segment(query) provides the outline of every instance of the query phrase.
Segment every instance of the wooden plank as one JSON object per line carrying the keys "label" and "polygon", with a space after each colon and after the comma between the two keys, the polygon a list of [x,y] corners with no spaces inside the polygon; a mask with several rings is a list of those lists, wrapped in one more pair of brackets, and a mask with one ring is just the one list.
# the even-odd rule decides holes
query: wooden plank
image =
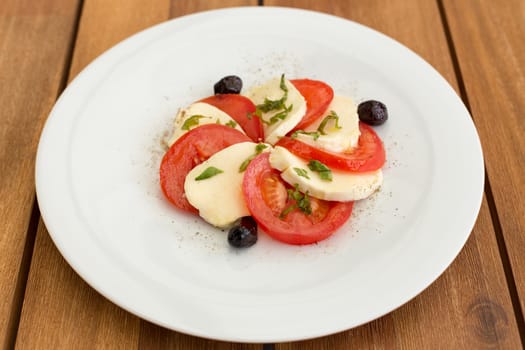
{"label": "wooden plank", "polygon": [[523,115],[525,108],[525,2],[518,0],[511,0],[502,2],[486,1],[451,1],[445,0],[444,5],[464,82],[464,87],[468,96],[472,113],[480,135],[485,156],[487,172],[493,195],[522,310],[525,310],[525,255],[523,251],[525,244],[525,177],[523,173],[525,166],[525,126]]}
{"label": "wooden plank", "polygon": [[[47,348],[54,349],[129,348],[171,348],[178,349],[211,347],[219,349],[259,348],[250,346],[210,341],[173,332],[144,321],[112,304],[87,285],[67,264],[61,256],[52,242],[43,224],[40,222],[33,258],[16,346],[20,349]],[[122,39],[144,28],[172,17],[223,5],[219,1],[213,2],[200,1],[190,4],[183,2],[171,4],[167,1],[158,0],[154,3],[137,0],[121,0],[109,2],[101,0],[85,1],[70,72],[70,79],[74,76],[95,57]],[[229,5],[245,4],[248,2],[228,1]]]}
{"label": "wooden plank", "polygon": [[[411,349],[434,348],[521,348],[521,343],[498,249],[496,238],[486,200],[484,200],[477,223],[469,240],[462,252],[448,270],[429,288],[413,300],[394,312],[368,324],[332,337],[326,337],[308,341],[283,344],[278,344],[275,349],[327,349],[370,348],[389,349],[394,348]],[[362,1],[332,2],[289,0],[267,0],[264,4],[306,8],[331,13],[357,21],[392,36],[418,53],[428,61],[459,91],[437,3],[433,1],[406,0],[386,1]]]}
{"label": "wooden plank", "polygon": [[[61,84],[71,44],[78,3],[77,1],[53,0],[42,2],[35,2],[27,0],[2,0],[0,4],[0,107],[0,200],[0,348],[7,348],[13,345],[26,278],[28,264],[33,243],[34,231],[28,234],[34,199],[34,164],[38,138],[45,119],[54,102]],[[26,234],[29,238],[26,245]]]}
{"label": "wooden plank", "polygon": [[139,319],[114,305],[101,296],[84,282],[69,266],[57,250],[42,223],[38,230],[20,325],[16,342],[16,349],[91,349],[95,348],[124,349],[132,348],[138,341]]}
{"label": "wooden plank", "polygon": [[[137,347],[140,328],[140,320],[109,302],[90,287],[69,267],[52,242],[42,222],[40,222],[35,245],[16,345],[16,349],[91,349],[96,348],[127,349]],[[145,2],[140,0],[117,0],[109,2],[102,0],[88,0],[84,2],[69,79],[75,76],[81,69],[102,52],[126,37],[140,30],[167,19],[169,12],[169,1],[158,0]]]}

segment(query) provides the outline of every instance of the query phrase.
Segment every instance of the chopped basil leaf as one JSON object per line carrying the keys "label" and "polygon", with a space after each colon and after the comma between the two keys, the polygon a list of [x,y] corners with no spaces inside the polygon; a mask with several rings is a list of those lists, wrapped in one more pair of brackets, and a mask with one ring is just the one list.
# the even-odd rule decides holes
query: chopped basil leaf
{"label": "chopped basil leaf", "polygon": [[307,215],[310,215],[312,212],[309,196],[307,191],[305,194],[301,193],[298,189],[298,184],[294,184],[294,190],[290,189],[287,190],[288,194],[288,198],[293,200],[296,202],[287,207],[280,213],[279,218],[284,219],[286,215],[295,209],[298,209]]}
{"label": "chopped basil leaf", "polygon": [[308,135],[313,137],[313,140],[317,140],[319,138],[320,134],[320,132],[318,131],[313,131],[309,132],[302,130],[297,130],[293,132],[291,136],[293,138],[298,138],[296,137],[300,134],[303,134]]}
{"label": "chopped basil leaf", "polygon": [[[285,75],[282,73],[280,83],[280,88],[284,93],[280,99],[276,100],[272,100],[265,98],[264,102],[256,106],[256,111],[252,114],[259,117],[264,124],[271,125],[276,123],[280,120],[284,120],[288,115],[293,108],[293,104],[287,107],[285,104],[288,96],[288,89],[285,82]],[[272,111],[277,111],[277,113],[271,117],[269,121],[261,119],[262,113],[267,113]]]}
{"label": "chopped basil leaf", "polygon": [[309,169],[318,173],[321,179],[327,181],[332,181],[332,173],[330,169],[325,165],[319,161],[317,160],[310,160],[308,164]]}
{"label": "chopped basil leaf", "polygon": [[281,75],[280,84],[280,89],[284,91],[286,93],[288,92],[288,88],[286,87],[285,80],[285,74],[283,74]]}
{"label": "chopped basil leaf", "polygon": [[293,167],[294,171],[296,172],[298,176],[305,177],[306,179],[310,179],[310,178],[306,170],[301,168]]}
{"label": "chopped basil leaf", "polygon": [[263,103],[256,106],[257,109],[262,112],[268,112],[285,108],[285,107],[284,103],[287,97],[287,96],[286,92],[281,99],[277,100],[271,100],[267,98],[266,97]]}
{"label": "chopped basil leaf", "polygon": [[237,124],[234,120],[231,120],[229,121],[224,125],[234,128],[238,125]]}
{"label": "chopped basil leaf", "polygon": [[260,143],[255,146],[255,153],[251,155],[245,160],[242,162],[239,168],[239,172],[244,172],[248,166],[251,161],[265,149],[268,147],[267,145],[263,143]]}
{"label": "chopped basil leaf", "polygon": [[260,154],[262,151],[268,147],[267,145],[263,143],[258,143],[260,144],[257,144],[255,148],[256,154]]}
{"label": "chopped basil leaf", "polygon": [[203,118],[210,118],[202,115],[192,115],[192,116],[185,120],[181,128],[183,130],[189,131],[192,127],[199,125],[199,120]]}
{"label": "chopped basil leaf", "polygon": [[210,178],[218,174],[223,173],[223,171],[222,170],[212,166],[211,166],[207,168],[201,173],[201,174],[196,177],[195,178],[196,181],[198,181]]}
{"label": "chopped basil leaf", "polygon": [[254,159],[254,155],[252,155],[247,158],[247,159],[242,162],[239,168],[239,172],[244,172],[247,168],[247,167],[251,161],[252,160]]}
{"label": "chopped basil leaf", "polygon": [[340,129],[342,128],[338,125],[339,117],[336,113],[336,112],[332,110],[328,116],[326,116],[320,124],[317,130],[323,135],[326,135],[326,131],[325,133],[324,129],[329,120],[335,120],[335,128]]}
{"label": "chopped basil leaf", "polygon": [[294,204],[289,206],[282,211],[279,216],[280,219],[284,219],[288,213],[289,213],[298,207]]}

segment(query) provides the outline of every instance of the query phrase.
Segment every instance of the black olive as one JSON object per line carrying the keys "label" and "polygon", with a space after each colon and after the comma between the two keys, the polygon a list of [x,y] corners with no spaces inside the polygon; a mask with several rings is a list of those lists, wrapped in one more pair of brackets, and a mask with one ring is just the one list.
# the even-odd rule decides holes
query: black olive
{"label": "black olive", "polygon": [[249,247],[256,243],[258,238],[257,233],[257,224],[254,219],[250,216],[246,216],[241,219],[239,224],[232,227],[229,231],[228,236],[228,243],[234,247],[241,248]]}
{"label": "black olive", "polygon": [[359,104],[358,111],[359,119],[363,122],[367,124],[375,126],[380,125],[387,121],[388,117],[388,112],[386,106],[381,102],[374,100],[369,100]]}
{"label": "black olive", "polygon": [[232,75],[231,76],[227,76],[223,78],[214,84],[214,94],[240,94],[242,87],[242,80],[238,76]]}

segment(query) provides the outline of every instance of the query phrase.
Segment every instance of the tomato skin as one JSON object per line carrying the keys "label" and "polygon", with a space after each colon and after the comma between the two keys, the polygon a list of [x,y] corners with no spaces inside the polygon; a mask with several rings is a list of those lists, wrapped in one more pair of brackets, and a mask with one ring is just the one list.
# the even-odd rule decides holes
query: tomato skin
{"label": "tomato skin", "polygon": [[194,167],[207,159],[215,153],[233,144],[241,142],[251,141],[249,137],[237,130],[227,126],[216,124],[204,124],[189,131],[180,137],[170,148],[163,157],[160,167],[160,182],[163,193],[170,202],[180,209],[197,214],[198,212],[187,200],[184,194],[184,184],[186,176]]}
{"label": "tomato skin", "polygon": [[332,88],[324,82],[310,79],[296,79],[291,81],[291,82],[306,100],[307,106],[307,110],[305,115],[292,131],[306,128],[321,116],[326,110],[334,97],[334,93]]}
{"label": "tomato skin", "polygon": [[[243,179],[243,191],[247,206],[250,212],[259,225],[267,234],[275,239],[285,243],[297,245],[309,244],[317,242],[327,238],[343,225],[349,218],[352,212],[353,202],[336,202],[324,201],[311,198],[312,202],[312,215],[306,215],[297,209],[290,212],[283,218],[279,217],[272,203],[266,203],[262,189],[267,178],[278,178],[284,186],[290,187],[280,179],[279,172],[271,168],[269,161],[269,153],[262,153],[250,162]],[[294,203],[291,199],[287,199],[286,207]]]}
{"label": "tomato skin", "polygon": [[385,163],[386,157],[384,147],[380,138],[370,126],[360,122],[359,126],[361,133],[357,147],[347,152],[337,153],[324,150],[312,146],[297,140],[290,137],[283,137],[277,142],[276,146],[282,146],[299,157],[310,160],[315,159],[320,161],[328,167],[353,172],[366,172],[380,169]]}
{"label": "tomato skin", "polygon": [[233,118],[250,138],[255,142],[259,142],[263,140],[264,134],[262,122],[257,117],[248,118],[256,109],[256,107],[251,100],[244,96],[236,94],[215,94],[217,95],[210,96],[199,101],[212,105],[221,110]]}

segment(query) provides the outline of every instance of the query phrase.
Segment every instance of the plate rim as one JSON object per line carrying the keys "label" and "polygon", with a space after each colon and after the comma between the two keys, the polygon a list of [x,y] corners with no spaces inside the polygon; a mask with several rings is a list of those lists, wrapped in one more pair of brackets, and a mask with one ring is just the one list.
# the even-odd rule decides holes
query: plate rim
{"label": "plate rim", "polygon": [[[281,7],[266,6],[262,7],[253,7],[249,6],[218,9],[194,13],[166,21],[145,29],[125,39],[103,53],[82,70],[71,82],[60,96],[49,115],[42,132],[38,147],[35,165],[35,178],[37,198],[43,220],[54,243],[68,263],[81,277],[86,282],[106,298],[128,311],[144,319],[167,328],[196,336],[210,338],[209,334],[182,327],[176,328],[144,313],[140,312],[121,300],[117,300],[112,293],[108,293],[103,286],[99,285],[98,281],[89,280],[85,278],[85,268],[77,265],[77,261],[71,255],[57,233],[56,222],[49,221],[50,216],[44,193],[42,179],[45,141],[48,124],[52,122],[54,114],[60,111],[61,106],[69,97],[70,92],[77,88],[77,85],[82,83],[85,76],[107,57],[116,52],[119,53],[118,49],[146,35],[169,27],[170,23],[199,17],[204,15],[248,11],[286,12],[298,14],[305,13],[351,23],[361,30],[370,31],[380,35],[385,40],[393,41],[403,49],[407,50],[430,68],[454,93],[468,115],[468,111],[457,94],[443,77],[426,61],[409,48],[390,37],[374,29],[341,17],[309,10]],[[368,320],[350,327],[353,328],[387,314],[411,300],[423,291],[441,275],[455,259],[465,244],[472,230],[477,219],[477,214],[468,226],[470,231],[465,235],[463,243],[458,248],[453,257],[441,270],[437,275],[425,282],[423,287],[406,298],[404,302],[374,316]],[[332,331],[328,333],[322,331],[318,334],[275,338],[246,339],[242,338],[236,339],[226,338],[216,335],[211,335],[212,339],[235,342],[256,343],[291,341],[309,339],[331,334],[350,329],[343,326],[339,328],[332,327]],[[483,154],[473,121],[470,119],[473,128],[476,133],[482,170],[481,179],[481,189],[478,204],[475,209],[476,214],[480,210],[484,193],[484,173]]]}

